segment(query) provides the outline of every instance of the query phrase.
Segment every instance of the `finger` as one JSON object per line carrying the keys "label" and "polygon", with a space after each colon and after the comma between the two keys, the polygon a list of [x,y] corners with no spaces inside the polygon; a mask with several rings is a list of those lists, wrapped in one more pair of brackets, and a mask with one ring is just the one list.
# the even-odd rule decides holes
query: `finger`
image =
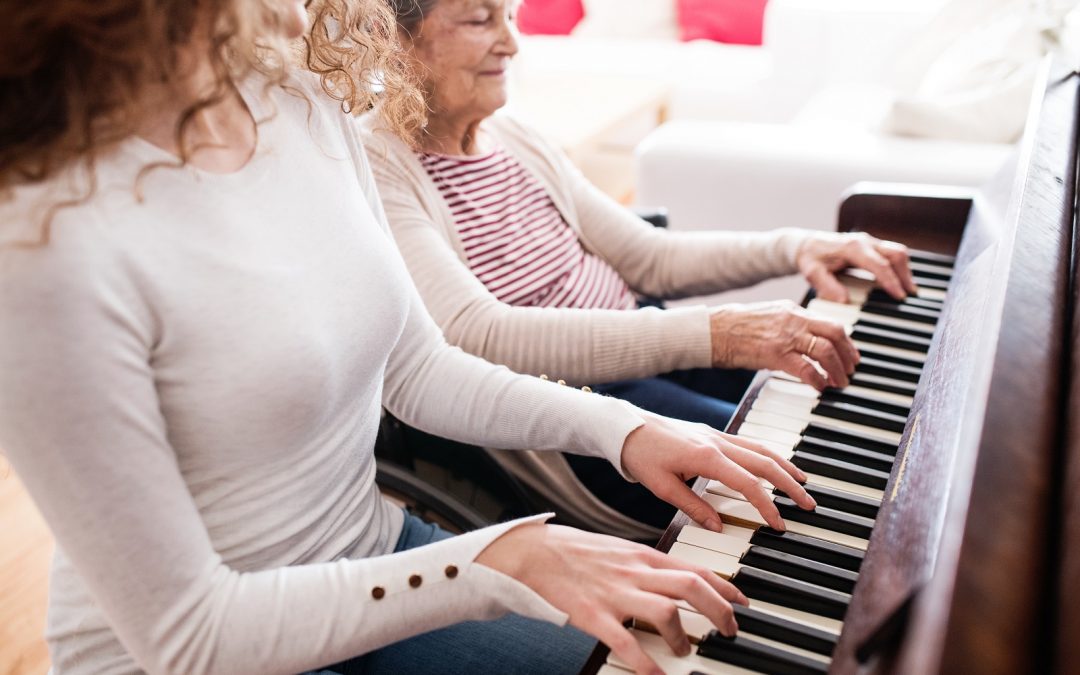
{"label": "finger", "polygon": [[588,626],[577,626],[589,632],[609,647],[612,652],[623,662],[630,666],[637,674],[658,675],[663,675],[663,672],[656,663],[644,650],[630,631],[619,622],[608,617],[604,617]]}
{"label": "finger", "polygon": [[[720,516],[711,506],[697,495],[680,480],[672,474],[652,490],[657,497],[673,505],[697,523],[706,529],[716,532],[722,532],[723,526]],[[706,475],[700,471],[700,475]]]}
{"label": "finger", "polygon": [[875,247],[881,255],[888,259],[909,294],[916,294],[917,288],[910,266],[910,258],[907,246],[894,242],[884,241],[876,243]]}
{"label": "finger", "polygon": [[[759,478],[722,451],[718,449],[710,466],[699,472],[702,476],[719,481],[740,493],[756,508],[769,526],[782,531],[786,529],[778,510],[767,491],[761,484]],[[713,508],[687,488],[690,495],[704,504],[709,510]],[[728,444],[735,453],[755,454]],[[718,439],[719,444],[727,444],[722,439]],[[787,479],[794,482],[789,475]],[[782,473],[777,466],[778,473]]]}
{"label": "finger", "polygon": [[824,390],[828,385],[828,381],[826,377],[822,376],[816,368],[800,354],[793,353],[789,353],[780,360],[779,369],[797,378],[820,391]]}
{"label": "finger", "polygon": [[849,298],[847,290],[831,271],[822,264],[818,263],[813,265],[806,274],[807,280],[815,290],[818,298],[840,303],[847,303]]}
{"label": "finger", "polygon": [[657,594],[650,592],[636,592],[622,595],[620,599],[627,612],[636,618],[645,621],[656,630],[677,656],[687,656],[690,652],[690,642],[680,620],[677,606],[672,598],[683,599],[681,595]]}
{"label": "finger", "polygon": [[[803,509],[810,510],[816,507],[816,502],[796,479],[778,463],[768,456],[756,453],[737,447],[732,447],[725,452],[729,458],[753,474],[762,477],[791,498]],[[771,504],[771,496],[766,493]]]}
{"label": "finger", "polygon": [[862,247],[851,257],[854,264],[867,270],[874,274],[878,285],[893,297],[900,300],[906,297],[906,293],[890,262],[872,247]]}
{"label": "finger", "polygon": [[825,338],[832,343],[845,366],[845,373],[852,373],[860,360],[859,352],[854,343],[841,324],[829,320],[817,319],[810,319],[808,325],[811,332]]}
{"label": "finger", "polygon": [[[718,630],[729,637],[735,634],[738,628],[731,603],[706,579],[709,577],[734,588],[730,583],[723,580],[715,573],[703,569],[704,574],[686,570],[670,569],[672,570],[653,570],[643,575],[641,582],[642,589],[671,598],[684,600],[709,619]],[[680,623],[679,631],[683,630]]]}
{"label": "finger", "polygon": [[725,440],[734,445],[739,446],[771,458],[783,469],[801,483],[806,482],[808,478],[805,473],[790,461],[774,450],[764,445],[742,437],[725,435]]}
{"label": "finger", "polygon": [[[657,559],[649,561],[655,569],[666,570],[690,571],[698,575],[716,591],[719,595],[730,603],[736,603],[748,606],[749,602],[746,597],[736,586],[709,569],[695,564],[680,560],[670,555],[652,549],[657,555]],[[655,590],[650,587],[648,590]]]}
{"label": "finger", "polygon": [[846,387],[848,384],[847,369],[831,340],[825,339],[820,339],[811,342],[813,349],[805,354],[819,363],[826,373],[831,387]]}

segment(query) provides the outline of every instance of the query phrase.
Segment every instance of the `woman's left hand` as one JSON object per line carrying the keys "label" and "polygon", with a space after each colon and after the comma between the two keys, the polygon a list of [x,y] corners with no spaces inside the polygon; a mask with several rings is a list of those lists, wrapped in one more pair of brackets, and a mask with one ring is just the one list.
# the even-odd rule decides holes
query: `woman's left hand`
{"label": "woman's left hand", "polygon": [[901,244],[877,239],[865,233],[842,234],[821,232],[812,234],[798,249],[796,260],[799,271],[811,284],[820,298],[837,302],[848,302],[848,292],[837,278],[836,273],[850,267],[862,268],[874,274],[880,287],[895,298],[900,299],[917,290],[910,268],[907,248]]}
{"label": "woman's left hand", "polygon": [[721,518],[712,507],[686,485],[686,481],[699,476],[719,481],[744,495],[773,529],[784,530],[785,526],[771,495],[761,483],[763,478],[782,491],[804,509],[812,509],[817,505],[800,483],[807,479],[799,469],[773,451],[750,440],[717,431],[703,424],[694,424],[644,412],[646,423],[629,434],[624,442],[621,459],[623,468],[656,496],[678,508],[703,527],[715,531],[722,530]]}

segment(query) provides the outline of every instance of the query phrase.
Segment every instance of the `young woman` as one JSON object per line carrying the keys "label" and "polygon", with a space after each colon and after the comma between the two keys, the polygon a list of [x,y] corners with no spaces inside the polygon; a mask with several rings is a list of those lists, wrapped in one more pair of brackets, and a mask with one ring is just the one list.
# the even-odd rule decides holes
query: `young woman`
{"label": "young woman", "polygon": [[[765,477],[811,508],[797,469],[760,448],[705,428],[656,417],[621,402],[513,374],[448,346],[423,308],[389,234],[363,152],[341,107],[367,105],[374,71],[387,86],[388,119],[402,125],[418,107],[393,47],[393,20],[379,0],[300,0],[44,0],[0,5],[0,341],[0,442],[57,537],[47,632],[55,673],[296,673],[352,659],[340,672],[576,671],[592,644],[584,631],[603,640],[640,672],[657,671],[621,622],[636,615],[656,625],[674,651],[689,650],[674,604],[685,599],[728,635],[736,629],[730,605],[746,599],[712,573],[622,541],[544,524],[541,516],[450,538],[379,498],[371,453],[382,404],[410,424],[452,438],[507,447],[570,448],[602,458],[715,530],[718,516],[682,484],[692,474],[711,476],[743,491],[777,528],[783,524],[756,477]],[[302,34],[313,15],[304,61],[321,79],[291,71],[287,41]]]}

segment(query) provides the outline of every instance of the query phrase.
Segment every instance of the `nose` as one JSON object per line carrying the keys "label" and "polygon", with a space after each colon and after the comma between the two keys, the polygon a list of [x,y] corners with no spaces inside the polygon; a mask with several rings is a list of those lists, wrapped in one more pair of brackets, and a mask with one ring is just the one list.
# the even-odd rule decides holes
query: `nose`
{"label": "nose", "polygon": [[505,14],[501,24],[502,32],[497,47],[499,54],[504,56],[511,57],[517,54],[519,49],[517,28],[513,18]]}

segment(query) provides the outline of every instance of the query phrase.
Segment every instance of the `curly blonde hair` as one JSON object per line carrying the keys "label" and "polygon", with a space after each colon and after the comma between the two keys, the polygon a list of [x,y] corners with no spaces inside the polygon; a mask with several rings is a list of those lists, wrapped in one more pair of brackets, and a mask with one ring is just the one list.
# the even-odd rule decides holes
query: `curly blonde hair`
{"label": "curly blonde hair", "polygon": [[[142,97],[149,86],[176,86],[179,53],[194,38],[206,39],[216,83],[211,92],[186,108],[175,129],[182,167],[193,152],[185,138],[196,114],[228,97],[233,82],[251,73],[261,73],[272,86],[282,84],[296,61],[320,76],[326,93],[340,101],[344,112],[368,110],[381,97],[385,121],[397,131],[407,134],[424,119],[423,100],[398,46],[396,21],[385,0],[307,0],[311,29],[301,45],[266,37],[266,28],[284,21],[279,5],[268,0],[38,0],[0,2],[0,198],[8,197],[16,186],[44,182],[72,163],[83,162],[91,169],[101,152],[132,135],[144,115]],[[42,225],[42,242],[48,242],[50,221],[57,210],[89,199],[96,187],[91,183],[82,194],[52,206]],[[210,35],[195,35],[205,25]]]}

